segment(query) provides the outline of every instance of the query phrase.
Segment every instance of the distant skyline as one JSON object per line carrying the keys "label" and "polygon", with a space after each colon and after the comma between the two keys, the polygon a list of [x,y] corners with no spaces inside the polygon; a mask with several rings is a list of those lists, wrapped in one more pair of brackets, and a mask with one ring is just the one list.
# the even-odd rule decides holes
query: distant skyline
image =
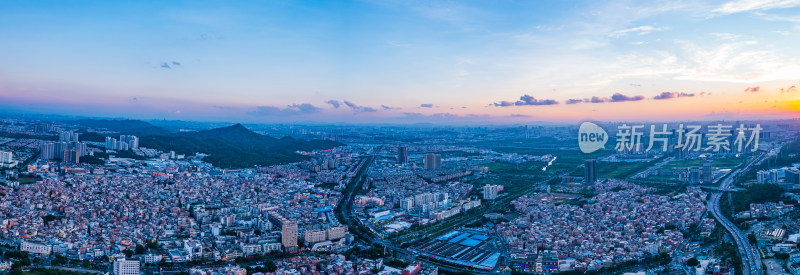
{"label": "distant skyline", "polygon": [[175,2],[151,1],[0,1],[0,110],[99,117],[264,123],[311,121],[329,123],[507,122],[605,120],[687,120],[795,118],[800,108],[800,0],[664,1],[364,1],[197,1]]}

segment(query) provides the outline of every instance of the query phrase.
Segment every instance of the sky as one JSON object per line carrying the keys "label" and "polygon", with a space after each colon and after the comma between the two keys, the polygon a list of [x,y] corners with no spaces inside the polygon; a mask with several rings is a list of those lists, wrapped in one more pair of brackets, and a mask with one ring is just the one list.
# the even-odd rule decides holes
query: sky
{"label": "sky", "polygon": [[797,118],[800,106],[800,0],[662,1],[295,1],[0,1],[0,111],[153,119],[266,123],[311,121],[357,123],[482,122],[506,122],[608,120],[689,120]]}

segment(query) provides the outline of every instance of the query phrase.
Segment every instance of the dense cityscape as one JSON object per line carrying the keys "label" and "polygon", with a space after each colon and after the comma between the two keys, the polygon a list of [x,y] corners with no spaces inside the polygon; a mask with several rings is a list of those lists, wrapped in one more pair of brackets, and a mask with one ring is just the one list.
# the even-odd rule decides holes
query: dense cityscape
{"label": "dense cityscape", "polygon": [[[448,128],[445,132],[435,127],[387,127],[310,126],[311,131],[277,125],[235,125],[212,129],[199,122],[191,128],[165,128],[138,120],[70,120],[10,119],[2,119],[2,171],[0,211],[1,267],[6,271],[51,269],[72,272],[116,274],[439,274],[481,273],[586,274],[635,273],[654,274],[755,274],[765,268],[796,273],[800,267],[800,251],[797,246],[800,227],[795,206],[800,195],[800,144],[796,120],[741,122],[762,128],[756,150],[708,152],[681,149],[677,132],[663,139],[667,150],[603,150],[588,154],[574,151],[576,125]],[[304,160],[267,166],[220,166],[203,151],[190,152],[148,147],[162,139],[191,136],[246,146],[270,135],[325,141],[316,148],[295,151]],[[173,132],[174,137],[142,135],[143,129],[125,130],[130,123]],[[604,129],[625,128],[624,124],[605,123]],[[712,215],[711,205],[721,210],[721,216]],[[725,141],[732,146],[736,135],[731,134]],[[712,194],[724,194],[712,204]],[[653,138],[643,135],[643,145]],[[618,133],[615,142],[625,139]]]}

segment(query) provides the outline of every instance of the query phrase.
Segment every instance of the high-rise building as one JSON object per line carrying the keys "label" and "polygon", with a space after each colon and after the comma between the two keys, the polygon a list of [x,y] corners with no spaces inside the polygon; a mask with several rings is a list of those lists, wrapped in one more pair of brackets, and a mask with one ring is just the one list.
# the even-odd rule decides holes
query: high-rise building
{"label": "high-rise building", "polygon": [[281,215],[274,211],[269,211],[269,220],[281,227],[281,242],[285,249],[290,250],[295,249],[298,243],[298,226],[296,222],[289,220],[285,218]]}
{"label": "high-rise building", "polygon": [[407,147],[403,146],[397,148],[398,153],[397,160],[400,165],[401,164],[408,163],[408,152]]}
{"label": "high-rise building", "polygon": [[119,141],[116,139],[110,137],[106,137],[105,144],[105,148],[108,150],[118,150],[125,151],[138,148],[139,144],[139,140],[138,137],[130,135],[121,135]]}
{"label": "high-rise building", "polygon": [[0,150],[0,163],[11,163],[13,159],[13,153],[9,151],[6,151]]}
{"label": "high-rise building", "polygon": [[699,167],[694,166],[689,168],[689,173],[688,182],[691,184],[699,184],[701,181],[701,172]]}
{"label": "high-rise building", "polygon": [[484,199],[489,200],[493,200],[497,198],[498,196],[498,191],[499,189],[497,185],[490,185],[488,184],[483,187],[483,195]]}
{"label": "high-rise building", "polygon": [[106,137],[105,140],[105,148],[108,150],[114,150],[116,141],[117,140],[111,137]]}
{"label": "high-rise building", "polygon": [[78,142],[79,140],[78,141],[79,134],[71,131],[63,131],[59,133],[59,141],[66,142]]}
{"label": "high-rise building", "polygon": [[86,144],[81,142],[73,142],[71,145],[72,149],[76,151],[77,151],[80,156],[84,156],[87,154],[88,150]]}
{"label": "high-rise building", "polygon": [[424,167],[426,170],[430,170],[441,169],[442,160],[441,159],[441,154],[427,153],[424,157]]}
{"label": "high-rise building", "polygon": [[713,179],[713,169],[711,164],[712,164],[711,160],[705,160],[703,163],[702,177],[703,181],[704,184],[708,184],[712,183]]}
{"label": "high-rise building", "polygon": [[63,160],[64,162],[71,163],[79,163],[80,161],[80,152],[74,149],[64,150]]}
{"label": "high-rise building", "polygon": [[40,150],[40,159],[49,160],[55,158],[55,148],[54,143],[50,142],[46,142],[41,145]]}
{"label": "high-rise building", "polygon": [[412,198],[406,198],[402,200],[401,199],[400,204],[401,208],[405,210],[410,210],[414,205],[414,199]]}
{"label": "high-rise building", "polygon": [[785,172],[785,183],[790,184],[800,184],[800,170],[799,170],[795,168],[790,168],[792,169],[787,169]]}
{"label": "high-rise building", "polygon": [[54,145],[54,157],[55,159],[64,160],[63,156],[64,158],[65,151],[70,149],[69,147],[69,143],[67,142],[62,141],[60,142],[55,142]]}
{"label": "high-rise building", "polygon": [[139,147],[139,139],[137,136],[129,135],[121,135],[119,141],[127,144],[129,149],[135,149]]}
{"label": "high-rise building", "polygon": [[114,275],[139,275],[140,271],[140,265],[139,261],[128,260],[124,259],[118,259],[114,261],[113,269]]}
{"label": "high-rise building", "polygon": [[54,131],[55,126],[51,123],[39,123],[34,126],[34,131],[38,133],[48,133]]}
{"label": "high-rise building", "polygon": [[584,177],[586,185],[587,184],[594,184],[597,178],[596,173],[596,160],[594,159],[587,159],[584,164],[585,170]]}

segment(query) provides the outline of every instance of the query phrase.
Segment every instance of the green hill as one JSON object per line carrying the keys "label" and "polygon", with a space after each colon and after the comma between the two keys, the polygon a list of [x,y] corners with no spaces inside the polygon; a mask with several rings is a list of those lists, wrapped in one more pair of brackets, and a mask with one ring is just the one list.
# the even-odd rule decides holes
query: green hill
{"label": "green hill", "polygon": [[264,166],[301,161],[309,158],[294,152],[299,150],[306,151],[318,149],[328,149],[343,145],[336,142],[324,140],[300,140],[289,137],[278,139],[256,133],[239,124],[231,126],[196,132],[180,133],[167,136],[146,136],[140,138],[140,146],[166,151],[172,150],[180,154],[191,154],[198,152],[209,154],[204,160],[219,167],[230,168],[236,168],[251,167],[255,165]]}
{"label": "green hill", "polygon": [[100,130],[104,130],[126,134],[139,136],[156,135],[168,135],[172,133],[165,129],[140,120],[110,120],[88,119],[81,119],[83,120],[68,121],[76,126]]}
{"label": "green hill", "polygon": [[[103,129],[124,134],[138,135],[140,139],[139,146],[165,151],[174,151],[179,154],[185,154],[189,155],[199,152],[210,155],[203,160],[218,167],[229,168],[239,168],[280,164],[301,161],[309,158],[294,152],[299,151],[309,151],[317,149],[328,149],[343,145],[341,143],[324,140],[305,140],[286,137],[278,139],[256,133],[239,124],[235,124],[230,126],[195,132],[173,133],[143,121],[133,120],[81,120],[72,122],[77,125],[97,130]],[[87,137],[99,140],[100,135],[94,136],[87,132]]]}

